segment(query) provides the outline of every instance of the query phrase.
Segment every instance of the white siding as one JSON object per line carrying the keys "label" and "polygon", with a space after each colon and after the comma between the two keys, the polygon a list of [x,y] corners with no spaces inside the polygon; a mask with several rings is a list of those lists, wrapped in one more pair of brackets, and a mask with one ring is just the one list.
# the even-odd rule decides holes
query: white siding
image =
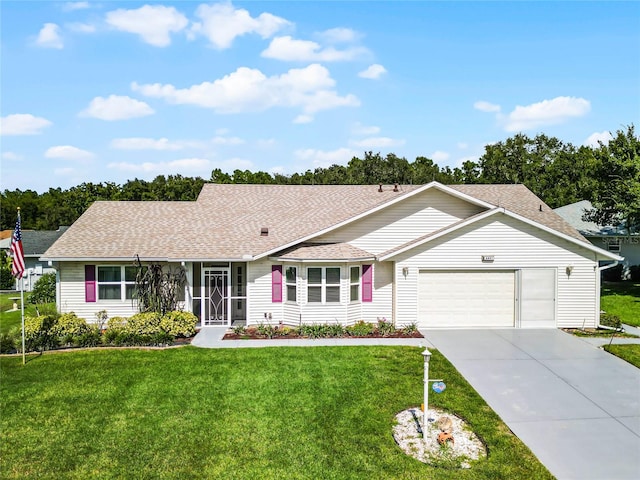
{"label": "white siding", "polygon": [[[374,263],[373,302],[350,302],[350,274],[349,267],[355,265],[346,263],[334,264],[294,264],[298,269],[297,304],[291,302],[273,303],[271,291],[271,270],[272,262],[267,260],[248,263],[248,295],[249,307],[248,324],[270,323],[277,324],[281,321],[287,325],[297,325],[301,322],[306,324],[319,323],[335,323],[350,324],[362,320],[374,323],[379,316],[391,320],[393,312],[392,305],[392,277],[393,271],[392,262]],[[340,266],[341,270],[341,302],[333,304],[307,303],[307,267],[328,267]],[[271,319],[264,317],[264,313],[271,314]],[[283,264],[283,272],[288,264]]]}
{"label": "white siding", "polygon": [[[553,268],[558,270],[557,287],[557,327],[593,326],[597,323],[596,312],[596,276],[594,254],[586,249],[504,215],[488,218],[400,255],[395,258],[397,283],[396,316],[399,323],[418,322],[418,277],[420,269],[435,270],[471,270],[475,269],[518,270],[525,268]],[[482,263],[481,255],[494,255],[493,263]],[[565,274],[568,265],[574,266],[571,275]],[[402,274],[403,267],[409,267],[407,277]]]}
{"label": "white siding", "polygon": [[[58,307],[61,313],[75,312],[78,317],[84,318],[87,322],[92,323],[96,321],[95,315],[98,311],[106,310],[109,318],[117,316],[128,317],[138,312],[137,308],[132,304],[131,300],[122,301],[114,300],[98,300],[95,302],[85,302],[85,263],[71,262],[60,262],[58,269],[59,286],[61,302]],[[96,265],[101,265],[106,263],[96,263]],[[109,266],[115,263],[108,263]]]}
{"label": "white siding", "polygon": [[374,254],[378,254],[411,240],[445,227],[461,219],[466,218],[480,212],[484,209],[435,189],[429,190],[378,212],[323,236],[313,239],[318,242],[346,242]]}

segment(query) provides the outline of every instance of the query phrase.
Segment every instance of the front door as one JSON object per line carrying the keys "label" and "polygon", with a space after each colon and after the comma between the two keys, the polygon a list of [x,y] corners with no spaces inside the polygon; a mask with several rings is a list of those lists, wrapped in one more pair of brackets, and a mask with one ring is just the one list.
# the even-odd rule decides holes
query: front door
{"label": "front door", "polygon": [[228,268],[220,268],[208,267],[203,269],[203,283],[205,290],[205,295],[203,301],[203,315],[202,317],[204,326],[219,325],[229,325],[229,295],[230,285]]}

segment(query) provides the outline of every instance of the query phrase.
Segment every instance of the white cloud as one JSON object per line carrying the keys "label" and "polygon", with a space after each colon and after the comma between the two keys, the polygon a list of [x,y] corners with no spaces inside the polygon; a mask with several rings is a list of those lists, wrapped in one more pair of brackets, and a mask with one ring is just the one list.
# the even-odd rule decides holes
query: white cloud
{"label": "white cloud", "polygon": [[496,113],[501,111],[501,109],[500,105],[489,103],[491,102],[483,101],[478,101],[473,104],[475,109],[485,112],[493,113],[496,112]]}
{"label": "white cloud", "polygon": [[4,160],[13,161],[19,161],[23,159],[22,155],[17,154],[13,152],[7,151],[3,152],[2,152],[1,158]]}
{"label": "white cloud", "polygon": [[76,174],[76,169],[75,169],[71,167],[66,167],[62,168],[58,168],[54,169],[54,175],[59,176],[68,176]]}
{"label": "white cloud", "polygon": [[73,23],[66,24],[66,28],[73,32],[82,33],[93,33],[97,30],[95,25],[77,22]]}
{"label": "white cloud", "polygon": [[101,97],[95,97],[90,103],[86,110],[80,112],[80,116],[96,118],[103,120],[110,121],[134,118],[146,116],[156,113],[147,103],[125,96],[111,95],[107,98]]}
{"label": "white cloud", "polygon": [[364,139],[356,140],[350,140],[350,145],[362,148],[385,148],[397,146],[401,146],[405,144],[405,140],[401,139],[395,139],[387,137],[369,137]]}
{"label": "white cloud", "polygon": [[317,34],[317,38],[318,37],[326,42],[331,43],[348,43],[357,40],[360,36],[358,33],[351,29],[347,28],[332,28]]}
{"label": "white cloud", "polygon": [[270,138],[268,139],[261,139],[257,141],[257,144],[259,148],[272,148],[277,143],[275,139],[274,138]]}
{"label": "white cloud", "polygon": [[319,62],[348,61],[352,60],[368,52],[364,47],[352,47],[342,50],[338,50],[332,47],[321,48],[321,45],[313,41],[294,39],[290,36],[275,37],[268,47],[261,54],[262,57],[286,61],[300,61],[304,62],[315,61]]}
{"label": "white cloud", "polygon": [[41,134],[41,130],[53,124],[45,118],[35,116],[30,114],[12,114],[1,118],[0,119],[0,135],[5,136],[32,135]]}
{"label": "white cloud", "polygon": [[60,28],[57,24],[53,23],[45,23],[41,30],[40,30],[36,40],[36,44],[41,47],[45,48],[49,48],[62,49],[64,46],[63,41],[60,35]]}
{"label": "white cloud", "polygon": [[506,119],[505,130],[510,132],[517,131],[526,130],[542,126],[558,124],[563,122],[571,118],[584,116],[591,110],[590,102],[582,98],[570,97],[562,96],[525,106],[518,106],[510,113]]}
{"label": "white cloud", "polygon": [[307,124],[313,122],[314,118],[312,115],[308,115],[302,114],[297,116],[296,116],[293,121],[294,124]]}
{"label": "white cloud", "polygon": [[196,11],[196,15],[201,21],[194,24],[191,30],[192,34],[199,34],[204,36],[208,39],[212,46],[218,49],[228,49],[236,38],[243,35],[254,33],[259,35],[263,38],[268,38],[291,24],[288,20],[264,12],[254,19],[246,9],[235,9],[231,3],[220,3],[211,5],[201,4]]}
{"label": "white cloud", "polygon": [[94,154],[88,151],[69,145],[63,146],[57,146],[51,147],[45,152],[44,156],[47,158],[59,159],[72,160],[88,160],[94,157]]}
{"label": "white cloud", "polygon": [[585,146],[590,146],[594,148],[599,148],[599,141],[606,145],[611,141],[613,137],[609,131],[604,131],[602,132],[595,132],[586,139],[584,143]]}
{"label": "white cloud", "polygon": [[62,10],[65,11],[72,11],[91,8],[89,2],[85,1],[78,1],[74,2],[70,1],[69,2],[65,2],[62,6]]}
{"label": "white cloud", "polygon": [[238,137],[233,137],[221,135],[218,135],[212,138],[211,142],[216,145],[238,145],[246,143],[244,140]]}
{"label": "white cloud", "polygon": [[112,162],[107,165],[108,168],[128,172],[157,173],[183,172],[198,173],[209,173],[212,165],[211,160],[200,158],[185,158],[166,162],[144,162],[140,164],[125,162]]}
{"label": "white cloud", "polygon": [[106,14],[106,22],[115,29],[139,35],[143,41],[151,45],[159,47],[164,47],[170,45],[171,41],[170,34],[183,30],[188,24],[187,18],[173,7],[168,7],[160,5],[145,5],[137,9],[128,10],[122,9],[111,11]]}
{"label": "white cloud", "polygon": [[360,123],[356,123],[352,129],[352,134],[357,135],[374,135],[379,133],[381,129],[377,126],[365,126]]}
{"label": "white cloud", "polygon": [[113,139],[110,143],[110,148],[125,150],[150,150],[171,151],[183,149],[184,145],[177,142],[171,142],[166,138],[155,139],[151,138],[132,137],[130,138],[119,138]]}
{"label": "white cloud", "polygon": [[295,151],[294,155],[298,160],[310,163],[315,167],[321,167],[325,168],[335,164],[347,164],[353,157],[357,156],[359,152],[348,148],[339,148],[331,151],[326,151],[314,149],[300,149]]}
{"label": "white cloud", "polygon": [[458,148],[461,149],[466,149],[468,148],[468,144],[464,142],[459,142],[457,145]]}
{"label": "white cloud", "polygon": [[443,162],[449,159],[450,158],[450,154],[446,152],[442,151],[436,151],[431,154],[430,158],[435,162]]}
{"label": "white cloud", "polygon": [[305,115],[311,115],[319,111],[345,106],[360,106],[359,100],[353,95],[340,96],[331,88],[336,84],[326,68],[318,64],[312,64],[302,69],[292,69],[283,74],[270,77],[265,76],[260,70],[241,67],[234,72],[212,82],[206,82],[183,89],[179,89],[170,84],[150,84],[140,85],[135,82],[131,85],[131,89],[148,97],[161,98],[172,104],[188,104],[212,109],[219,113],[233,113],[262,111],[275,107],[300,107]]}
{"label": "white cloud", "polygon": [[366,69],[358,73],[358,77],[369,79],[378,79],[383,74],[387,72],[387,71],[382,65],[378,64],[372,64]]}

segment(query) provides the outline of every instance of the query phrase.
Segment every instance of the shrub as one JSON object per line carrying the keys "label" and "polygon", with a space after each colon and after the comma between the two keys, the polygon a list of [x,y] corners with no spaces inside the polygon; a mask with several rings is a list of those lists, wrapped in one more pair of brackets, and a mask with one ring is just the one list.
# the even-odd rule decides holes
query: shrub
{"label": "shrub", "polygon": [[52,315],[44,315],[36,317],[25,317],[25,350],[28,351],[40,350],[40,351],[57,347],[59,343],[58,337],[52,331],[56,323],[56,316]]}
{"label": "shrub", "polygon": [[234,334],[238,335],[242,335],[246,334],[246,327],[242,325],[239,325],[231,328]]}
{"label": "shrub", "polygon": [[373,324],[365,322],[361,320],[353,325],[346,327],[346,331],[350,336],[359,337],[368,336],[373,334],[375,328]]}
{"label": "shrub", "polygon": [[153,345],[158,346],[165,346],[173,344],[175,336],[165,331],[161,331],[154,335],[153,335],[151,340]]}
{"label": "shrub", "polygon": [[52,272],[43,275],[37,280],[33,287],[33,288],[28,297],[28,302],[32,304],[49,303],[55,302],[56,296],[56,274]]}
{"label": "shrub", "polygon": [[383,318],[378,319],[377,326],[378,333],[383,336],[388,336],[394,334],[396,329],[394,325],[383,317]]}
{"label": "shrub", "polygon": [[619,317],[613,314],[605,313],[601,313],[600,318],[600,324],[606,326],[618,329],[622,327],[621,321]]}
{"label": "shrub", "polygon": [[320,338],[327,336],[327,328],[326,330],[327,325],[315,324],[306,324],[308,325],[303,324],[297,328],[300,336],[307,337],[311,339]]}
{"label": "shrub", "polygon": [[111,317],[107,322],[107,331],[111,330],[113,331],[117,331],[115,330],[121,331],[125,329],[127,324],[127,319],[123,317]]}
{"label": "shrub", "polygon": [[152,335],[161,331],[160,322],[161,322],[161,318],[160,314],[153,312],[147,312],[143,313],[137,313],[128,319],[125,326],[125,331],[132,334],[145,335]]}
{"label": "shrub", "polygon": [[195,327],[198,321],[197,316],[190,312],[178,311],[173,311],[164,315],[161,320],[160,325],[161,330],[172,336],[172,340],[177,337],[192,337],[196,332]]}
{"label": "shrub", "polygon": [[258,333],[265,336],[270,339],[272,339],[276,334],[276,330],[274,326],[270,325],[260,324],[257,329]]}
{"label": "shrub", "polygon": [[630,280],[634,282],[640,282],[640,265],[633,265],[629,267]]}
{"label": "shrub", "polygon": [[406,335],[411,335],[419,331],[416,323],[411,323],[407,325],[405,325],[402,329],[402,333]]}
{"label": "shrub", "polygon": [[615,265],[617,266],[602,271],[602,280],[612,282],[618,282],[622,280],[623,266],[622,264]]}
{"label": "shrub", "polygon": [[91,326],[83,333],[73,336],[73,344],[78,347],[96,347],[102,343],[102,337],[100,329],[96,326]]}
{"label": "shrub", "polygon": [[325,336],[328,337],[340,337],[344,335],[344,328],[342,325],[338,324],[328,324],[324,326]]}
{"label": "shrub", "polygon": [[5,268],[3,265],[0,269],[0,289],[5,290],[13,290],[15,286],[15,279],[11,273],[10,268]]}
{"label": "shrub", "polygon": [[85,319],[80,318],[73,312],[72,312],[61,315],[51,329],[53,335],[60,337],[77,336],[81,335],[89,331],[89,327]]}
{"label": "shrub", "polygon": [[14,353],[17,349],[17,345],[22,341],[18,339],[18,335],[19,337],[17,328],[5,333],[0,333],[0,353],[4,354],[7,353]]}

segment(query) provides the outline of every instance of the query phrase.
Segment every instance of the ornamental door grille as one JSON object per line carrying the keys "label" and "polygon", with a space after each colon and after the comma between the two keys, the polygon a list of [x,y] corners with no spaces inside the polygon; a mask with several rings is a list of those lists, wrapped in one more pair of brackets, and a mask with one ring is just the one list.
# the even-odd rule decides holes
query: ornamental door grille
{"label": "ornamental door grille", "polygon": [[203,325],[207,326],[216,325],[229,325],[229,291],[230,287],[229,278],[229,270],[222,268],[205,268],[203,272],[204,279],[205,295],[203,303],[204,310],[203,315]]}

